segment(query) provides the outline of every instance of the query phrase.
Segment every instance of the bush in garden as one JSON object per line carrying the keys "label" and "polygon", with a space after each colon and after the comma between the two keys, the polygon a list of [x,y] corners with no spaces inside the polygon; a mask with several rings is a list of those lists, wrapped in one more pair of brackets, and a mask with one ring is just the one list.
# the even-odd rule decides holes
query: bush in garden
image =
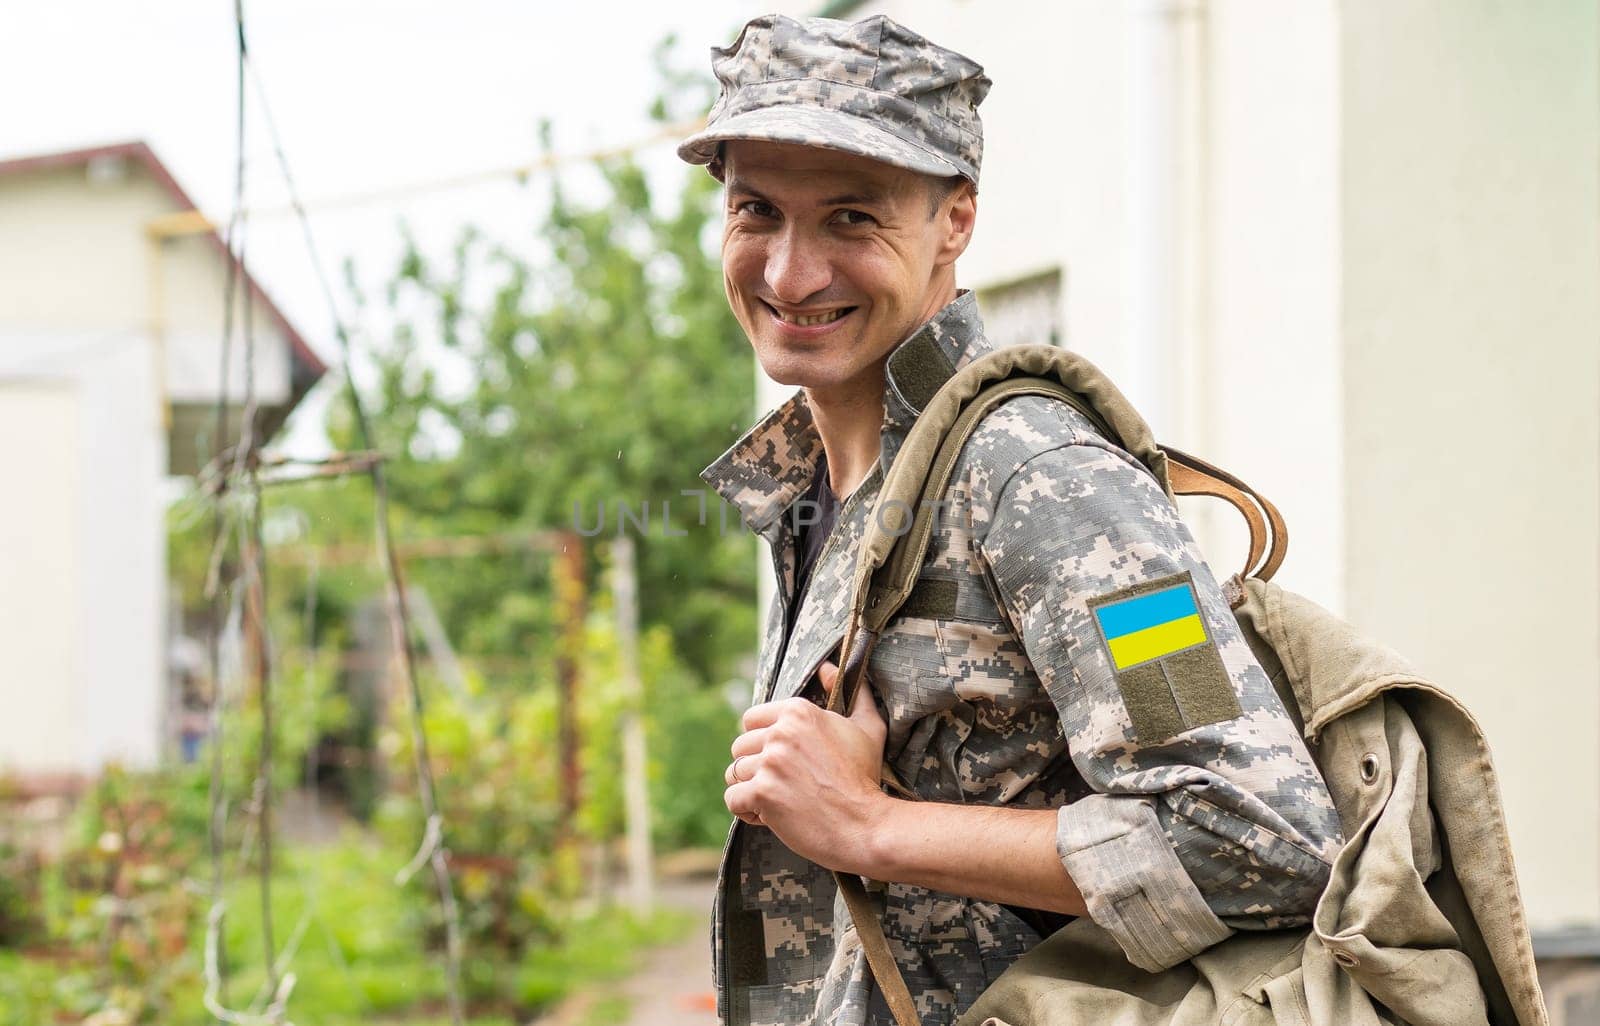
{"label": "bush in garden", "polygon": [[[624,832],[621,726],[626,708],[612,614],[603,595],[598,597],[587,627],[580,682],[580,807],[571,828],[574,843],[563,856],[560,844],[557,695],[552,672],[534,673],[523,692],[458,695],[430,686],[425,721],[452,874],[469,953],[514,959],[556,938],[578,895],[604,887],[608,881],[584,880],[582,854],[615,849]],[[670,846],[720,843],[730,820],[720,801],[725,741],[733,736],[737,717],[719,692],[705,688],[675,656],[670,630],[659,627],[646,631],[640,642],[643,713],[652,748],[650,769],[656,837]],[[411,754],[407,709],[398,708],[399,719],[386,730],[382,744],[395,790],[378,821],[391,843],[414,847],[425,829],[409,775]],[[424,866],[412,879],[407,890],[419,899],[416,918],[430,943],[443,946],[442,921],[431,873]]]}
{"label": "bush in garden", "polygon": [[42,940],[44,925],[40,914],[41,900],[41,862],[37,854],[22,850],[10,842],[0,841],[0,947],[20,947]]}
{"label": "bush in garden", "polygon": [[[641,664],[648,667],[646,717],[651,759],[651,796],[654,842],[664,851],[695,847],[720,847],[725,840],[732,819],[723,802],[724,771],[730,757],[728,746],[738,733],[739,718],[723,689],[707,687],[673,658],[669,637],[654,629],[641,638]],[[741,698],[748,693],[749,684],[742,681],[736,685]]]}
{"label": "bush in garden", "polygon": [[[516,696],[478,694],[467,699],[436,691],[430,695],[425,721],[438,805],[443,810],[451,874],[467,943],[473,952],[516,958],[526,946],[554,936],[557,921],[545,895],[550,891],[558,802],[553,745],[555,734],[554,694],[547,692]],[[403,722],[387,728],[380,745],[390,760],[390,778],[395,791],[380,809],[377,825],[391,843],[411,849],[421,842],[426,827],[412,783],[410,728]],[[433,874],[425,864],[411,878],[406,891],[417,900],[415,917],[429,947],[444,947],[443,925]],[[396,710],[402,719],[409,710]]]}
{"label": "bush in garden", "polygon": [[61,864],[66,916],[62,931],[70,948],[80,1000],[107,1022],[159,1022],[168,1018],[175,992],[193,989],[197,966],[188,949],[190,937],[201,919],[201,902],[192,879],[199,870],[206,843],[208,813],[206,779],[197,768],[161,773],[132,773],[114,767],[106,771],[87,795],[78,813],[73,839],[63,854]]}

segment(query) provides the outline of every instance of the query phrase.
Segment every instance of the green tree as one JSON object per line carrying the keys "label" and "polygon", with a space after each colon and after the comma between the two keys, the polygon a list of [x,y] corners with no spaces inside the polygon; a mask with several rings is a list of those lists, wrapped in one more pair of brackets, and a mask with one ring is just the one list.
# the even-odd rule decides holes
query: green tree
{"label": "green tree", "polygon": [[[398,457],[389,472],[394,499],[414,517],[461,534],[596,526],[605,517],[597,543],[615,534],[621,505],[638,518],[648,503],[649,532],[639,539],[641,620],[668,626],[676,648],[707,681],[731,677],[754,637],[753,541],[710,494],[701,499],[680,493],[703,487],[696,474],[750,421],[753,372],[751,351],[726,306],[719,267],[704,245],[718,187],[705,173],[689,173],[673,211],[658,212],[644,172],[629,159],[599,164],[604,201],[580,206],[559,183],[536,239],[549,254],[536,264],[467,230],[445,266],[428,261],[411,245],[384,297],[396,325],[392,342],[375,353],[379,381],[370,399],[381,449]],[[452,634],[476,650],[509,656],[549,650],[543,561],[511,559],[442,581]],[[475,381],[466,395],[448,395],[419,353],[434,339],[472,367]],[[347,417],[331,425],[337,441],[351,442]],[[670,506],[673,536],[666,537],[662,514]],[[441,437],[454,443],[449,455],[437,455]]]}

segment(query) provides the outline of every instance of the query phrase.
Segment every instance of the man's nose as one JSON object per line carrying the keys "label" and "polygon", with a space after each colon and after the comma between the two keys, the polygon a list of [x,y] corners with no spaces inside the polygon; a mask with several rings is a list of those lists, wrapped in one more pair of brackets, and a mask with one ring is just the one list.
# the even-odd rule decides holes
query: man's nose
{"label": "man's nose", "polygon": [[780,302],[799,306],[809,297],[826,288],[831,282],[831,270],[824,248],[792,227],[778,234],[769,246],[765,268],[765,280],[774,297]]}

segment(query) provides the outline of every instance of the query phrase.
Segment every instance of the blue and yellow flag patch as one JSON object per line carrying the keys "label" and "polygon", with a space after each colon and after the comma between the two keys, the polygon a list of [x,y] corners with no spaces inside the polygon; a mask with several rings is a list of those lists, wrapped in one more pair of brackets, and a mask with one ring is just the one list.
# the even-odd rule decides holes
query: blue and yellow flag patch
{"label": "blue and yellow flag patch", "polygon": [[1099,606],[1094,612],[1116,669],[1121,671],[1151,660],[1171,655],[1209,640],[1198,607],[1191,583],[1186,581],[1159,590]]}
{"label": "blue and yellow flag patch", "polygon": [[1206,623],[1190,573],[1184,572],[1122,588],[1088,603],[1138,740],[1146,744],[1170,738],[1190,728],[1234,718],[1242,714],[1237,695]]}

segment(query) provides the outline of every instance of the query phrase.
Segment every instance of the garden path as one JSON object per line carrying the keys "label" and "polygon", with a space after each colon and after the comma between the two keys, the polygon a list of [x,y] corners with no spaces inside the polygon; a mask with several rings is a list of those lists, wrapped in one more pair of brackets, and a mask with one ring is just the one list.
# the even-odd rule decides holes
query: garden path
{"label": "garden path", "polygon": [[658,897],[663,904],[689,912],[697,916],[697,924],[684,938],[672,944],[651,951],[640,971],[626,981],[624,989],[631,1001],[632,1013],[625,1026],[717,1026],[711,978],[711,959],[709,947],[709,918],[715,884],[714,878],[666,879],[659,884]]}

